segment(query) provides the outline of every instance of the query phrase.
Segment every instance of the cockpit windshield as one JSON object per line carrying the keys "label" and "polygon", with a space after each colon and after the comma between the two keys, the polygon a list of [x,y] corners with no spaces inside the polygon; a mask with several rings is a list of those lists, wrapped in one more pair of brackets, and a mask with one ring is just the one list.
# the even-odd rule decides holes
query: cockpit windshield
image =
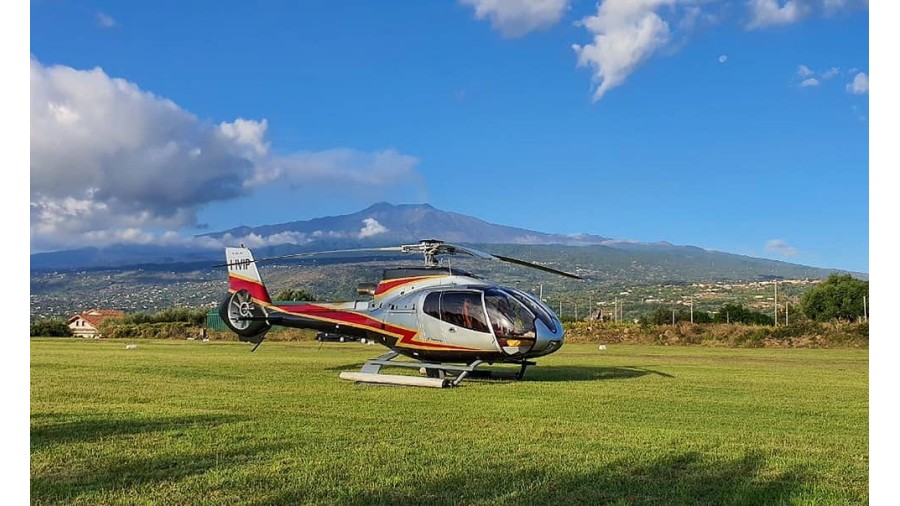
{"label": "cockpit windshield", "polygon": [[529,308],[547,327],[552,332],[557,332],[556,325],[549,309],[533,295],[513,288],[505,288],[505,290]]}
{"label": "cockpit windshield", "polygon": [[[535,316],[524,304],[504,290],[496,289],[489,289],[484,292],[485,307],[492,327],[497,338],[501,341],[501,345],[506,346],[506,341],[513,341],[526,340],[533,341],[535,337]],[[518,346],[518,344],[510,344],[510,346]]]}

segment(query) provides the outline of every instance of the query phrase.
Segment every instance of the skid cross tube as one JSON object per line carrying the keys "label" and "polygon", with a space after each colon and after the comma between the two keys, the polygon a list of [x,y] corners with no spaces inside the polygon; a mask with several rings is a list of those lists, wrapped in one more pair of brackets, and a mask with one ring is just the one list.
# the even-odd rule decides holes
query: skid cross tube
{"label": "skid cross tube", "polygon": [[[403,367],[417,369],[425,373],[430,378],[445,380],[444,385],[455,387],[471,374],[476,373],[475,369],[485,362],[481,360],[475,360],[465,365],[418,361],[404,361],[394,360],[401,355],[397,352],[391,351],[368,361],[362,366],[360,372],[367,375],[380,375],[382,367]],[[521,380],[528,366],[537,365],[533,361],[521,361],[519,370],[513,377],[517,380]],[[384,375],[385,379],[391,375]]]}
{"label": "skid cross tube", "polygon": [[455,378],[447,382],[447,386],[457,386],[477,367],[484,362],[481,360],[477,360],[465,365],[444,364],[440,363],[416,361],[398,361],[393,359],[398,357],[399,353],[391,351],[380,356],[374,359],[368,360],[362,367],[360,372],[366,374],[381,374],[382,367],[389,366],[412,368],[420,370],[424,370],[429,377],[441,379],[445,379],[448,372],[456,373]]}

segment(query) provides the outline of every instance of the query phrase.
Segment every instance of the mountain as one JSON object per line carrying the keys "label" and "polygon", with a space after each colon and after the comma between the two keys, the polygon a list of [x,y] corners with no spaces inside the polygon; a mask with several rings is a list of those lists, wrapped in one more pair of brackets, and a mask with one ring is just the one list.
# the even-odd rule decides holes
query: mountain
{"label": "mountain", "polygon": [[[577,282],[537,270],[500,262],[485,262],[463,256],[452,258],[453,265],[509,286],[529,287],[553,296],[555,305],[563,300],[629,300],[633,311],[652,310],[649,301],[668,300],[674,304],[700,283],[704,291],[716,291],[714,299],[698,299],[698,309],[713,310],[724,301],[741,301],[751,305],[768,296],[759,282],[779,278],[799,281],[782,287],[786,296],[797,297],[805,286],[838,271],[660,242],[644,243],[617,240],[594,235],[568,236],[493,224],[470,216],[438,210],[429,205],[393,205],[381,203],[354,214],[256,227],[242,227],[197,237],[196,244],[211,244],[215,247],[121,245],[31,255],[31,318],[63,317],[94,307],[151,312],[173,307],[214,307],[221,299],[227,280],[224,269],[212,267],[224,260],[222,245],[248,244],[258,259],[300,252],[407,244],[430,238],[471,245],[477,249],[579,274],[586,282]],[[367,253],[266,262],[262,275],[273,291],[300,286],[324,300],[352,300],[358,283],[377,281],[385,267],[400,265],[421,265],[421,256],[399,255],[386,256]],[[868,274],[851,273],[865,280]]]}
{"label": "mountain", "polygon": [[30,258],[32,271],[118,267],[124,267],[142,264],[169,264],[191,262],[207,262],[221,260],[223,254],[220,248],[213,249],[199,248],[192,246],[125,245],[113,245],[105,248],[89,247],[55,252],[32,254]]}
{"label": "mountain", "polygon": [[647,276],[658,273],[668,280],[674,274],[683,279],[693,279],[700,275],[716,279],[751,279],[769,276],[807,278],[823,278],[835,271],[702,249],[694,246],[678,246],[666,242],[642,243],[618,240],[596,235],[571,235],[547,233],[490,223],[474,217],[437,209],[427,204],[396,205],[380,203],[353,214],[254,227],[242,227],[198,236],[197,244],[215,244],[215,247],[140,245],[118,245],[105,248],[89,248],[31,255],[32,272],[79,269],[112,269],[138,265],[195,265],[222,260],[222,245],[252,244],[256,258],[304,252],[415,243],[423,239],[438,239],[448,242],[478,245],[495,245],[490,251],[515,257],[526,257],[530,261],[559,262],[563,265],[576,263],[589,270],[631,269],[639,264]]}
{"label": "mountain", "polygon": [[[264,246],[254,246],[254,252],[258,256],[322,250],[415,243],[422,239],[437,238],[447,242],[493,244],[546,244],[579,245],[602,244],[610,239],[593,235],[570,235],[546,233],[489,223],[480,219],[457,213],[439,210],[428,204],[393,205],[388,203],[378,203],[357,213],[254,227],[243,226],[215,233],[204,234],[198,237],[218,240],[222,245],[255,244],[245,238],[254,235],[262,239]],[[113,267],[157,263],[164,264],[220,260],[222,255],[221,247],[138,245],[115,245],[103,248],[91,247],[31,255],[31,270],[44,270]]]}
{"label": "mountain", "polygon": [[601,244],[611,239],[594,235],[569,235],[546,233],[490,223],[477,218],[457,213],[440,210],[428,204],[412,204],[394,205],[387,203],[379,203],[353,214],[255,227],[239,227],[221,232],[206,234],[207,237],[222,238],[229,234],[234,237],[244,237],[252,233],[261,237],[268,237],[282,234],[295,238],[298,244],[307,241],[319,244],[352,244],[369,245],[373,243],[386,244],[413,243],[423,239],[434,238],[455,243],[510,244],[545,244],[580,245]]}

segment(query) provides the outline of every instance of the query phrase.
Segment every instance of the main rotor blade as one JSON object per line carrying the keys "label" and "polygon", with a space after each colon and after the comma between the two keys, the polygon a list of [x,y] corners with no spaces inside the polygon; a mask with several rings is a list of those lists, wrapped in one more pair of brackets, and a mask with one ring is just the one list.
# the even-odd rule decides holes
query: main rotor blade
{"label": "main rotor blade", "polygon": [[540,270],[556,274],[570,278],[582,280],[583,278],[577,275],[541,265],[509,257],[497,255],[492,255],[496,258],[503,261],[515,264]]}
{"label": "main rotor blade", "polygon": [[[313,252],[299,253],[256,259],[250,261],[256,263],[298,257],[323,255],[337,253],[362,252],[370,251],[371,252],[402,252],[404,251],[402,247],[397,246],[395,247],[364,248],[333,250]],[[214,267],[226,267],[237,264],[235,263],[214,264]],[[245,261],[238,262],[242,264],[246,264],[249,262]]]}
{"label": "main rotor blade", "polygon": [[452,253],[456,251],[480,258],[485,259],[498,259],[495,255],[488,253],[472,248],[465,246],[461,246],[453,244],[445,244],[444,246]]}
{"label": "main rotor blade", "polygon": [[502,256],[484,252],[476,249],[465,246],[461,246],[453,244],[446,244],[445,246],[470,255],[484,259],[499,260],[556,274],[575,279],[584,279],[579,276],[534,263],[521,260],[509,257]]}

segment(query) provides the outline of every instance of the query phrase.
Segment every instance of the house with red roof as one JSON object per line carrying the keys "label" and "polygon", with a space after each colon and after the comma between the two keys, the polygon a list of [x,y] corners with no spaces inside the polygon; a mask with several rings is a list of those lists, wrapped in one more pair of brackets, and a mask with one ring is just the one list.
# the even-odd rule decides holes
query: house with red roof
{"label": "house with red roof", "polygon": [[114,310],[93,309],[70,317],[67,321],[68,326],[72,330],[75,337],[94,338],[102,337],[99,332],[99,327],[101,322],[109,318],[119,318],[125,315],[124,311]]}

